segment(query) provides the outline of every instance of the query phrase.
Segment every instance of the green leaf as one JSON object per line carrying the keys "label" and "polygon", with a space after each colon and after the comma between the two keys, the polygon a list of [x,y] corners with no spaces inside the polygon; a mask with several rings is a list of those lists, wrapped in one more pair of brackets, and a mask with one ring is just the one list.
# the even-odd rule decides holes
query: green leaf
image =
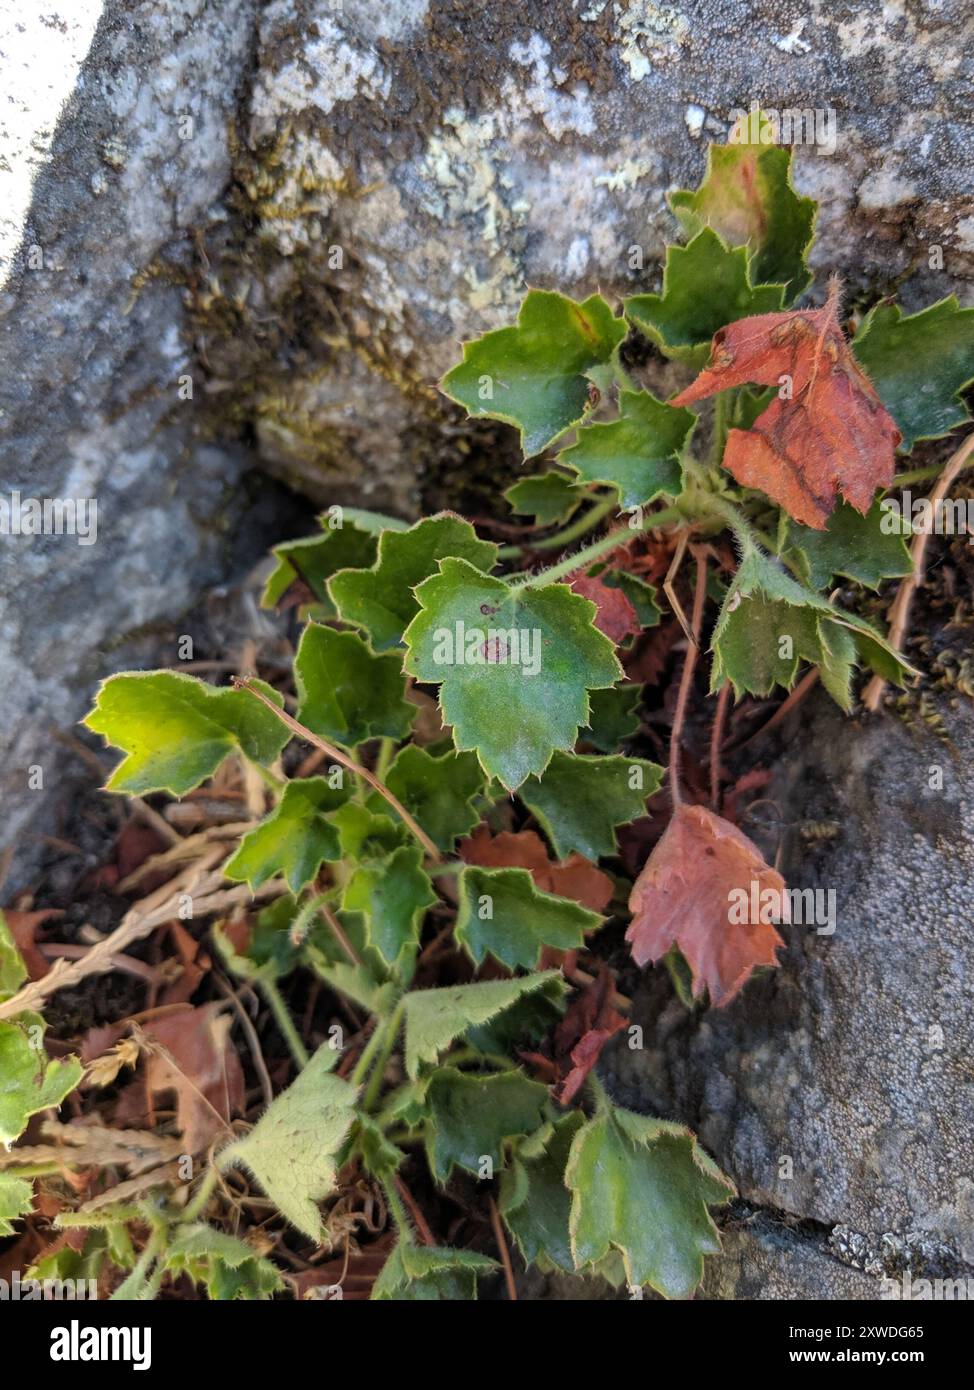
{"label": "green leaf", "polygon": [[365,913],[369,941],[390,965],[397,964],[405,950],[418,944],[421,923],[426,910],[438,901],[429,877],[421,868],[422,852],[418,846],[403,846],[389,856],[357,867],[348,882],[344,893],[343,906],[346,911],[359,911]]}
{"label": "green leaf", "polygon": [[565,1179],[567,1163],[574,1138],[585,1122],[583,1113],[576,1109],[517,1145],[512,1165],[502,1172],[499,1207],[526,1263],[531,1264],[544,1256],[562,1271],[574,1271],[569,1225],[571,1198]]}
{"label": "green leaf", "polygon": [[14,940],[4,914],[0,910],[0,1003],[15,995],[28,976],[28,972]]}
{"label": "green leaf", "polygon": [[467,834],[476,826],[480,817],[473,803],[486,789],[486,780],[475,755],[471,752],[459,753],[449,750],[436,757],[417,744],[407,744],[398,754],[388,770],[385,781],[388,788],[414,817],[440,850],[450,852],[457,838]]}
{"label": "green leaf", "polygon": [[215,1301],[244,1300],[263,1300],[284,1289],[284,1281],[274,1265],[243,1241],[202,1223],[191,1223],[177,1226],[167,1242],[165,1253],[165,1268],[173,1275],[187,1274],[194,1282],[204,1285],[210,1299]]}
{"label": "green leaf", "polygon": [[[313,945],[306,950],[309,965],[332,989],[350,999],[368,1012],[386,1018],[395,1007],[397,992],[395,983],[384,978],[380,970],[367,960],[357,967],[346,960],[330,958]],[[338,919],[348,935],[349,913]],[[379,961],[378,953],[373,951],[372,955]]]}
{"label": "green leaf", "polygon": [[700,369],[708,362],[713,335],[724,325],[744,317],[780,310],[783,304],[784,284],[752,284],[749,272],[749,251],[743,246],[728,247],[714,230],[705,225],[686,247],[667,246],[662,295],[644,294],[631,297],[623,303],[627,319],[669,357]]}
{"label": "green leaf", "polygon": [[804,560],[809,584],[816,589],[827,587],[835,574],[846,577],[877,590],[883,579],[911,573],[911,558],[904,537],[913,533],[910,521],[902,520],[884,503],[877,500],[865,516],[844,501],[833,511],[824,530],[816,530],[789,521],[788,538],[797,548]]}
{"label": "green leaf", "polygon": [[[25,1129],[30,1116],[44,1109],[58,1107],[64,1099],[81,1081],[83,1070],[80,1060],[75,1056],[62,1060],[50,1060],[40,1043],[42,1028],[39,1023],[29,1025],[30,1033],[17,1021],[0,1021],[0,1144],[10,1145]],[[36,1035],[38,1041],[35,1046],[31,1035]]]}
{"label": "green leaf", "polygon": [[855,628],[852,633],[861,661],[888,682],[903,686],[907,675],[917,673],[900,654],[895,651],[874,629],[867,631],[865,622],[862,627]]}
{"label": "green leaf", "polygon": [[689,1130],[613,1106],[587,1121],[573,1138],[565,1179],[572,1193],[570,1223],[573,1256],[577,1267],[600,1262],[613,1247],[621,1252],[631,1286],[647,1285],[669,1298],[689,1297],[702,1278],[704,1255],[720,1251],[719,1237],[708,1211],[708,1204],[725,1203],[735,1192],[732,1185],[697,1147]]}
{"label": "green leaf", "polygon": [[758,129],[751,129],[747,120],[735,130],[739,142],[710,146],[705,177],[697,191],[680,191],[670,195],[670,204],[688,237],[695,237],[704,225],[712,227],[729,245],[749,247],[751,280],[755,285],[786,284],[786,303],[792,302],[812,280],[805,261],[813,238],[816,204],[813,199],[796,195],[791,180],[791,149],[760,141],[771,133],[766,116],[761,116]]}
{"label": "green leaf", "polygon": [[674,943],[662,958],[662,963],[666,968],[675,992],[679,1000],[688,1011],[693,1012],[697,1005],[693,992],[693,975],[689,964],[678,947]]}
{"label": "green leaf", "polygon": [[244,836],[238,849],[224,866],[224,874],[231,879],[248,882],[253,890],[278,873],[285,877],[292,892],[296,894],[308,883],[314,880],[323,861],[335,861],[342,857],[338,832],[326,817],[328,812],[344,804],[351,792],[346,787],[332,787],[324,776],[288,781],[279,805],[254,829]]}
{"label": "green leaf", "polygon": [[8,1173],[0,1171],[0,1238],[15,1234],[14,1220],[30,1213],[33,1208],[33,1183]]}
{"label": "green leaf", "polygon": [[857,659],[857,647],[851,631],[819,616],[817,630],[819,652],[817,660],[821,680],[825,688],[842,709],[849,711],[852,705],[851,686],[852,678]]}
{"label": "green leaf", "polygon": [[597,294],[579,304],[555,292],[530,290],[521,305],[517,325],[490,332],[464,345],[463,360],[444,377],[440,388],[472,416],[487,416],[519,427],[524,457],[534,456],[583,418],[588,405],[588,372],[611,359],[626,333],[626,326]]}
{"label": "green leaf", "polygon": [[938,438],[971,418],[969,410],[958,394],[974,382],[974,308],[961,308],[953,295],[915,314],[904,317],[901,307],[888,301],[880,302],[864,319],[851,346],[903,436],[901,451],[908,454],[918,440]]}
{"label": "green leaf", "polygon": [[247,1169],[286,1219],[312,1240],[321,1241],[325,1230],[317,1204],[333,1190],[337,1168],[335,1157],[353,1121],[357,1090],[347,1082],[330,1074],[340,1054],[327,1043],[318,1049],[287,1090],[273,1100],[250,1133],[218,1154],[220,1168],[241,1166]]}
{"label": "green leaf", "polygon": [[331,578],[328,588],[341,619],[369,630],[375,649],[381,651],[398,644],[405,629],[419,609],[413,591],[420,582],[436,572],[438,560],[449,555],[462,558],[484,571],[492,570],[497,558],[498,548],[494,543],[480,540],[470,523],[450,512],[421,520],[408,530],[400,532],[384,531],[379,538],[377,560],[371,570],[345,570]]}
{"label": "green leaf", "polygon": [[258,913],[244,951],[238,952],[220,924],[216,923],[211,929],[212,940],[228,970],[238,978],[252,979],[265,967],[269,968],[266,972],[276,979],[286,976],[298,962],[298,949],[291,944],[289,933],[298,912],[297,900],[289,894],[284,894]]}
{"label": "green leaf", "polygon": [[636,712],[641,696],[641,687],[636,684],[622,684],[614,687],[592,692],[589,726],[582,731],[582,738],[602,753],[612,753],[639,729],[640,719]]}
{"label": "green leaf", "polygon": [[394,1122],[412,1129],[418,1128],[428,1116],[426,1101],[426,1079],[415,1081],[408,1081],[399,1086],[384,1098],[377,1114],[377,1124],[384,1129],[392,1128]]}
{"label": "green leaf", "polygon": [[470,1301],[476,1299],[476,1281],[478,1277],[492,1272],[496,1267],[496,1262],[472,1251],[439,1247],[419,1247],[400,1240],[389,1257],[372,1289],[371,1299],[378,1301]]}
{"label": "green leaf", "polygon": [[406,1065],[409,1076],[415,1078],[422,1063],[436,1061],[440,1053],[469,1028],[485,1023],[514,1004],[523,996],[545,988],[548,981],[561,978],[559,971],[547,971],[524,977],[409,992],[405,997],[406,1039]]}
{"label": "green leaf", "polygon": [[394,1179],[395,1175],[405,1158],[404,1153],[387,1139],[380,1125],[368,1115],[358,1114],[352,1134],[353,1145],[361,1152],[363,1161],[370,1173],[380,1181],[387,1182]]}
{"label": "green leaf", "polygon": [[567,520],[577,509],[586,496],[583,490],[561,473],[553,471],[547,473],[532,475],[518,481],[506,489],[503,495],[515,513],[534,516],[536,526],[543,527]]}
{"label": "green leaf", "polygon": [[520,1071],[512,1071],[487,1075],[465,1073],[453,1067],[437,1069],[430,1078],[426,1096],[433,1122],[426,1124],[426,1149],[431,1170],[439,1183],[446,1183],[455,1164],[481,1178],[493,1176],[504,1164],[504,1140],[535,1131],[541,1123],[548,1098],[547,1087],[529,1079]]}
{"label": "green leaf", "polygon": [[[167,671],[122,673],[101,683],[95,707],[82,722],[128,754],[106,783],[108,790],[140,795],[161,790],[181,797],[211,776],[230,753],[238,751],[264,766],[274,761],[291,737],[286,727],[253,695],[241,690],[214,687],[183,673]],[[282,696],[261,680],[252,682],[276,704],[283,705]]]}
{"label": "green leaf", "polygon": [[346,506],[342,508],[344,520],[349,521],[360,529],[376,536],[380,535],[384,530],[403,531],[408,530],[410,523],[399,518],[372,510]]}
{"label": "green leaf", "polygon": [[136,1253],[126,1225],[106,1214],[104,1226],[90,1229],[85,1236],[82,1251],[77,1251],[65,1246],[51,1254],[46,1254],[30,1267],[29,1277],[41,1281],[48,1279],[97,1280],[106,1265],[117,1270],[131,1270],[136,1262]]}
{"label": "green leaf", "polygon": [[381,798],[376,799],[383,808],[381,812],[356,801],[350,801],[332,814],[331,818],[338,831],[343,857],[353,860],[366,860],[380,858],[393,851],[409,839],[403,823],[398,818],[394,821],[389,814],[385,813],[387,803]]}
{"label": "green leaf", "polygon": [[338,631],[309,621],[300,641],[294,663],[298,697],[297,719],[316,734],[350,748],[373,737],[404,738],[417,709],[404,698],[405,685],[400,654],[393,652],[376,655],[358,633]]}
{"label": "green leaf", "polygon": [[800,661],[807,660],[817,664],[819,654],[817,614],[811,610],[768,598],[759,591],[742,598],[738,608],[731,610],[725,606],[713,635],[714,659],[711,680],[712,693],[729,678],[738,696],[744,691],[763,696],[770,694],[776,685],[789,690],[794,683]]}
{"label": "green leaf", "polygon": [[476,749],[483,770],[513,790],[530,774],[542,772],[555,748],[570,748],[589,716],[588,690],[612,685],[622,673],[611,642],[592,625],[596,606],[561,584],[513,587],[483,574],[462,560],[444,559],[439,571],[416,590],[422,608],[403,636],[408,648],[406,670],[418,680],[441,684],[440,703],[444,720],[453,727],[455,745],[459,751]]}
{"label": "green leaf", "polygon": [[[759,695],[769,694],[776,684],[790,690],[794,682],[800,660],[818,666],[824,687],[845,711],[852,709],[851,680],[856,659],[857,643],[844,626],[828,620],[821,613],[766,599],[756,594],[730,616],[720,632],[712,675],[712,686],[717,689],[724,679],[730,679],[738,695],[743,689]],[[873,633],[877,649],[890,658],[889,678],[901,683],[907,666],[898,660],[883,639]]]}
{"label": "green leaf", "polygon": [[595,931],[603,922],[600,916],[572,901],[539,891],[530,873],[522,868],[487,868],[468,866],[460,873],[458,889],[459,902],[454,934],[479,966],[488,952],[509,967],[536,968],[543,945],[566,950],[582,945],[585,933]]}
{"label": "green leaf", "polygon": [[833,632],[833,628],[849,629],[857,640],[884,654],[898,674],[888,678],[901,680],[904,673],[912,668],[865,619],[839,609],[792,578],[776,561],[747,544],[738,570],[727,592],[712,638],[714,657],[711,679],[712,693],[728,678],[736,690],[767,696],[776,684],[790,689],[802,658],[819,666],[824,685],[843,708],[851,707],[850,683],[853,652],[847,640]]}
{"label": "green leaf", "polygon": [[334,608],[326,586],[327,580],[341,569],[366,569],[373,564],[377,549],[376,537],[352,525],[327,526],[327,518],[321,518],[325,528],[322,534],[283,543],[272,550],[277,562],[267,581],[261,599],[261,607],[272,608],[277,604],[294,582],[300,579],[306,583],[319,606],[318,617],[334,616]]}
{"label": "green leaf", "polygon": [[586,425],[578,430],[576,442],[559,454],[559,461],[575,469],[582,481],[612,484],[618,488],[622,507],[630,509],[650,502],[662,493],[677,496],[683,489],[683,472],[680,458],[696,422],[693,412],[686,408],[676,408],[659,401],[650,392],[622,390],[619,398],[620,418],[611,422]]}
{"label": "green leaf", "polygon": [[591,860],[616,853],[614,828],[645,815],[645,800],[659,788],[664,769],[657,764],[620,755],[601,757],[555,753],[541,777],[528,779],[519,790],[520,798],[536,817],[550,840],[558,859],[564,859],[576,851]]}
{"label": "green leaf", "polygon": [[483,1054],[503,1055],[507,1054],[516,1055],[521,1047],[536,1048],[552,1031],[565,1012],[565,986],[563,978],[552,978],[541,989],[522,997],[502,1013],[485,1023],[468,1029],[464,1036],[464,1044]]}

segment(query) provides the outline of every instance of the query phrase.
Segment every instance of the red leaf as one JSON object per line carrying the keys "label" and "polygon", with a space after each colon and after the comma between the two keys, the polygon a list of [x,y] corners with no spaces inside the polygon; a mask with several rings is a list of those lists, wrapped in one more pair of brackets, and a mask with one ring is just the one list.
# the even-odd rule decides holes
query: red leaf
{"label": "red leaf", "polygon": [[[757,847],[735,826],[701,806],[680,805],[635,883],[630,900],[632,921],[626,935],[638,966],[657,961],[676,943],[691,968],[695,997],[707,989],[714,1006],[726,1005],[737,994],[756,965],[777,966],[776,950],[784,944],[770,920],[769,899],[760,899],[765,890],[773,890],[782,917],[786,916],[785,884],[782,876],[764,862]],[[742,922],[742,893],[745,917]]]}
{"label": "red leaf", "polygon": [[222,1129],[221,1120],[225,1122],[245,1109],[244,1077],[240,1061],[230,1042],[231,1019],[222,1003],[214,1002],[203,1006],[162,1016],[145,1025],[146,1034],[165,1049],[169,1056],[154,1054],[148,1058],[145,1083],[154,1097],[170,1090],[176,1093],[177,1123],[189,1153],[199,1153]]}
{"label": "red leaf", "polygon": [[535,831],[503,832],[492,838],[486,826],[479,826],[472,836],[460,843],[458,853],[465,862],[486,867],[520,867],[529,870],[539,890],[574,900],[596,912],[602,912],[613,895],[613,881],[577,852],[561,863],[550,862],[543,840]]}
{"label": "red leaf", "polygon": [[555,1090],[554,1097],[564,1106],[569,1105],[596,1064],[604,1046],[615,1033],[626,1026],[627,1019],[614,1008],[612,1001],[615,991],[615,977],[604,961],[598,961],[596,978],[575,998],[555,1031],[555,1056],[563,1060],[567,1051],[572,1064]]}
{"label": "red leaf", "polygon": [[116,839],[115,848],[115,859],[120,878],[126,878],[143,864],[149,857],[166,849],[166,843],[158,833],[151,827],[131,819],[121,829]]}
{"label": "red leaf", "polygon": [[34,911],[24,911],[5,909],[4,917],[13,939],[27,969],[30,981],[34,982],[44,977],[51,968],[50,960],[40,951],[37,942],[37,930],[49,919],[64,916],[60,909],[45,909]]}
{"label": "red leaf", "polygon": [[597,608],[594,626],[617,645],[641,630],[636,611],[632,603],[622,590],[608,586],[598,577],[579,574],[571,579],[570,586],[579,595],[595,603]]}
{"label": "red leaf", "polygon": [[621,654],[621,658],[628,680],[640,684],[658,685],[674,647],[683,637],[683,631],[678,621],[673,619],[645,632],[632,650]]}
{"label": "red leaf", "polygon": [[839,494],[864,515],[870,508],[877,488],[888,488],[893,481],[895,452],[902,436],[848,346],[838,319],[838,283],[833,281],[826,304],[821,309],[765,314],[742,319],[719,330],[713,340],[710,362],[693,384],[669,402],[680,407],[746,382],[779,387],[779,393],[749,430],[731,429],[722,461],[741,485],[762,490],[800,523],[823,530]]}
{"label": "red leaf", "polygon": [[523,1058],[534,1066],[546,1084],[554,1085],[554,1098],[563,1106],[570,1104],[596,1064],[604,1046],[615,1033],[626,1026],[627,1020],[614,1007],[615,977],[604,961],[597,961],[597,976],[573,1000],[564,1017],[555,1029],[551,1042],[552,1058],[540,1053],[524,1053]]}
{"label": "red leaf", "polygon": [[[115,1115],[115,1124],[141,1124],[148,1110],[147,1094],[155,1100],[170,1092],[175,1094],[177,1125],[190,1155],[205,1149],[234,1115],[242,1114],[245,1108],[244,1073],[238,1056],[230,1042],[231,1021],[222,1002],[217,1001],[198,1007],[180,1008],[145,1023],[142,1029],[150,1043],[160,1044],[160,1052],[150,1051],[145,1060],[144,1075],[121,1092]],[[89,1030],[82,1041],[81,1054],[86,1064],[113,1046],[128,1031],[128,1021]]]}
{"label": "red leaf", "polygon": [[165,924],[163,931],[168,934],[171,944],[175,947],[176,957],[167,958],[166,965],[174,965],[177,958],[180,966],[178,975],[159,995],[157,1006],[162,1007],[185,1003],[190,1000],[211,966],[210,958],[193,936],[177,920]]}

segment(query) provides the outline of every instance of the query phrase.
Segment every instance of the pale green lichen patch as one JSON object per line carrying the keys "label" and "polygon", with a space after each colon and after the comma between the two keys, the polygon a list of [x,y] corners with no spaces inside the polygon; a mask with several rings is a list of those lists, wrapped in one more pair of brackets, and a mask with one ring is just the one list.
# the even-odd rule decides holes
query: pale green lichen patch
{"label": "pale green lichen patch", "polygon": [[670,63],[679,58],[682,49],[688,40],[690,31],[689,20],[673,5],[656,3],[652,0],[628,0],[628,3],[615,3],[613,8],[620,37],[620,56],[628,68],[632,81],[641,81],[658,65]]}

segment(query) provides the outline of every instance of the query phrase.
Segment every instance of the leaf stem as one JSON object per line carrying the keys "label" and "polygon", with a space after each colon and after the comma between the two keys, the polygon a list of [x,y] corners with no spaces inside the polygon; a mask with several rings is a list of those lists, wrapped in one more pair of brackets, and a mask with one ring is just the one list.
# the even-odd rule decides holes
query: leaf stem
{"label": "leaf stem", "polygon": [[734,533],[742,544],[754,546],[758,544],[756,535],[750,524],[741,512],[723,497],[711,493],[707,498],[707,507],[713,513],[721,517]]}
{"label": "leaf stem", "polygon": [[389,1209],[402,1240],[411,1245],[415,1245],[415,1234],[404,1205],[393,1183],[382,1182],[382,1185]]}
{"label": "leaf stem", "polygon": [[233,684],[237,688],[246,690],[262,702],[283,723],[295,734],[311,744],[364,780],[378,792],[398,814],[432,860],[436,863],[440,862],[442,857],[437,847],[402,804],[386,786],[377,775],[355,761],[337,747],[313,732],[290,715],[244,678],[234,677]]}
{"label": "leaf stem", "polygon": [[[913,595],[925,576],[925,557],[930,531],[924,531],[915,535],[911,547],[911,573],[902,580],[889,613],[889,641],[894,648],[901,651],[906,634]],[[933,511],[947,494],[960,472],[974,460],[974,433],[970,433],[961,443],[949,459],[929,499]],[[886,679],[877,673],[873,675],[863,695],[863,704],[866,711],[874,712],[878,709],[886,684]]]}
{"label": "leaf stem", "polygon": [[713,426],[712,465],[720,467],[726,445],[734,399],[731,392],[725,391],[719,393],[715,396]]}
{"label": "leaf stem", "polygon": [[[917,482],[932,480],[940,477],[944,470],[943,465],[936,464],[897,474],[894,478],[891,487],[902,487]],[[965,458],[957,472],[974,466],[974,454]]]}
{"label": "leaf stem", "polygon": [[349,1077],[350,1084],[356,1087],[360,1086],[365,1081],[377,1052],[384,1042],[384,1031],[383,1024],[380,1019],[376,1024],[359,1057]]}
{"label": "leaf stem", "polygon": [[380,1025],[383,1033],[382,1043],[367,1086],[363,1100],[363,1106],[366,1111],[370,1111],[378,1099],[380,1093],[386,1067],[398,1035],[405,1010],[405,1000],[402,999],[389,1019]]}
{"label": "leaf stem", "polygon": [[303,1069],[311,1058],[299,1035],[282,996],[275,981],[268,976],[256,975],[255,983],[268,1004],[295,1063],[299,1070]]}
{"label": "leaf stem", "polygon": [[375,765],[375,776],[383,781],[395,754],[395,741],[390,737],[382,737]]}
{"label": "leaf stem", "polygon": [[703,611],[706,594],[706,573],[707,561],[706,552],[702,547],[696,550],[696,579],[693,608],[691,621],[693,641],[689,643],[682,673],[670,739],[669,766],[669,781],[674,809],[679,809],[683,802],[679,784],[679,773],[681,752],[680,741],[699,650]]}
{"label": "leaf stem", "polygon": [[165,1245],[165,1230],[160,1227],[153,1231],[132,1270],[123,1282],[110,1296],[110,1300],[129,1301],[152,1301],[161,1284],[165,1266],[153,1268]]}
{"label": "leaf stem", "polygon": [[502,547],[499,553],[499,558],[514,558],[522,554],[527,550],[546,550],[559,549],[586,534],[598,524],[618,503],[614,494],[599,501],[580,517],[562,530],[553,535],[526,545],[515,545]]}
{"label": "leaf stem", "polygon": [[512,588],[527,589],[544,586],[566,577],[587,566],[604,554],[633,539],[633,532],[627,527],[619,527],[609,532],[597,541],[567,557],[548,569],[529,575],[525,578],[512,580]]}
{"label": "leaf stem", "polygon": [[[299,948],[311,930],[315,917],[337,894],[339,890],[334,887],[313,896],[301,905],[291,923],[288,934],[290,946]],[[353,964],[359,963],[353,960]]]}
{"label": "leaf stem", "polygon": [[215,1165],[211,1164],[201,1181],[196,1191],[184,1209],[180,1219],[185,1222],[191,1221],[200,1215],[205,1208],[216,1186],[219,1176],[218,1170]]}
{"label": "leaf stem", "polygon": [[[539,587],[555,582],[589,565],[602,555],[619,546],[630,543],[638,532],[627,526],[622,526],[610,531],[596,541],[562,560],[554,566],[522,579],[517,577],[511,581],[512,587],[519,589]],[[645,518],[641,530],[646,531],[684,518],[682,510],[674,506],[656,512]]]}
{"label": "leaf stem", "polygon": [[597,1112],[605,1112],[610,1109],[612,1102],[595,1070],[589,1073],[587,1080],[587,1085],[595,1100]]}

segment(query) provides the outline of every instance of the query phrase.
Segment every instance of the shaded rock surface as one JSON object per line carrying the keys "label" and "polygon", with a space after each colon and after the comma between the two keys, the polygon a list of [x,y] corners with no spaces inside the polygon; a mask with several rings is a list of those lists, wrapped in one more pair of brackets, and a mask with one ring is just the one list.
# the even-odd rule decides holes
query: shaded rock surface
{"label": "shaded rock surface", "polygon": [[[753,979],[729,1008],[688,1015],[656,971],[647,975],[634,1018],[647,1030],[644,1053],[616,1045],[607,1075],[619,1099],[686,1122],[735,1181],[748,1207],[772,1214],[779,1229],[809,1221],[824,1235],[828,1259],[857,1267],[874,1279],[908,1270],[931,1277],[962,1277],[974,1271],[974,1085],[970,981],[974,976],[974,798],[969,774],[974,748],[974,715],[967,700],[944,712],[941,738],[923,723],[909,728],[890,715],[861,727],[840,717],[824,698],[794,731],[767,792],[775,822],[756,831],[766,851],[783,844],[781,867],[789,886],[835,893],[834,933],[829,934],[827,897],[818,924],[785,927],[781,968]],[[740,1275],[723,1269],[708,1277],[710,1288],[747,1291],[749,1250],[761,1262],[753,1231],[739,1228],[726,1259]],[[840,1281],[815,1296],[847,1297]],[[800,1229],[788,1238],[797,1258],[804,1243]]]}
{"label": "shaded rock surface", "polygon": [[[37,814],[48,818],[60,788],[62,760],[52,734],[84,713],[98,678],[125,663],[125,641],[185,609],[237,559],[265,543],[238,482],[250,459],[237,442],[204,437],[196,428],[201,377],[184,331],[183,284],[190,269],[191,234],[226,186],[230,168],[227,129],[249,71],[253,0],[108,5],[34,184],[33,197],[0,299],[0,473],[4,498],[96,499],[97,529],[89,545],[70,535],[0,536],[0,685],[4,692],[2,844],[16,840]],[[4,40],[4,62],[13,63],[19,50],[17,31]],[[48,15],[33,24],[35,46],[42,51]],[[194,399],[182,399],[180,392],[193,377]]]}
{"label": "shaded rock surface", "polygon": [[872,1299],[877,1297],[876,1283],[871,1277],[854,1267],[840,1262],[830,1251],[825,1240],[807,1232],[798,1233],[760,1213],[741,1222],[734,1221],[723,1230],[723,1255],[708,1262],[703,1284],[697,1298],[705,1300],[775,1300]]}
{"label": "shaded rock surface", "polygon": [[[265,359],[251,386],[261,448],[274,465],[327,500],[343,470],[358,469],[365,488],[384,487],[386,454],[408,471],[404,484],[449,460],[453,416],[429,388],[457,355],[457,341],[511,320],[527,285],[618,294],[656,287],[664,242],[675,234],[666,190],[694,184],[702,173],[707,139],[723,140],[732,111],[759,99],[769,109],[818,113],[819,144],[803,144],[796,152],[796,185],[821,200],[816,268],[844,272],[852,292],[882,293],[901,280],[906,301],[919,304],[957,287],[968,292],[974,261],[974,201],[970,176],[974,143],[963,36],[973,21],[962,0],[921,7],[814,4],[804,17],[774,0],[658,4],[650,0],[505,0],[485,7],[479,0],[406,0],[380,7],[352,0],[274,0],[261,12],[256,74],[246,111],[238,178],[251,206],[253,241],[235,268],[255,313],[292,312],[298,286],[317,310],[302,361],[285,351],[290,370],[284,382]],[[325,417],[333,440],[308,442],[307,421]],[[230,377],[236,347],[226,342],[220,372]]]}

